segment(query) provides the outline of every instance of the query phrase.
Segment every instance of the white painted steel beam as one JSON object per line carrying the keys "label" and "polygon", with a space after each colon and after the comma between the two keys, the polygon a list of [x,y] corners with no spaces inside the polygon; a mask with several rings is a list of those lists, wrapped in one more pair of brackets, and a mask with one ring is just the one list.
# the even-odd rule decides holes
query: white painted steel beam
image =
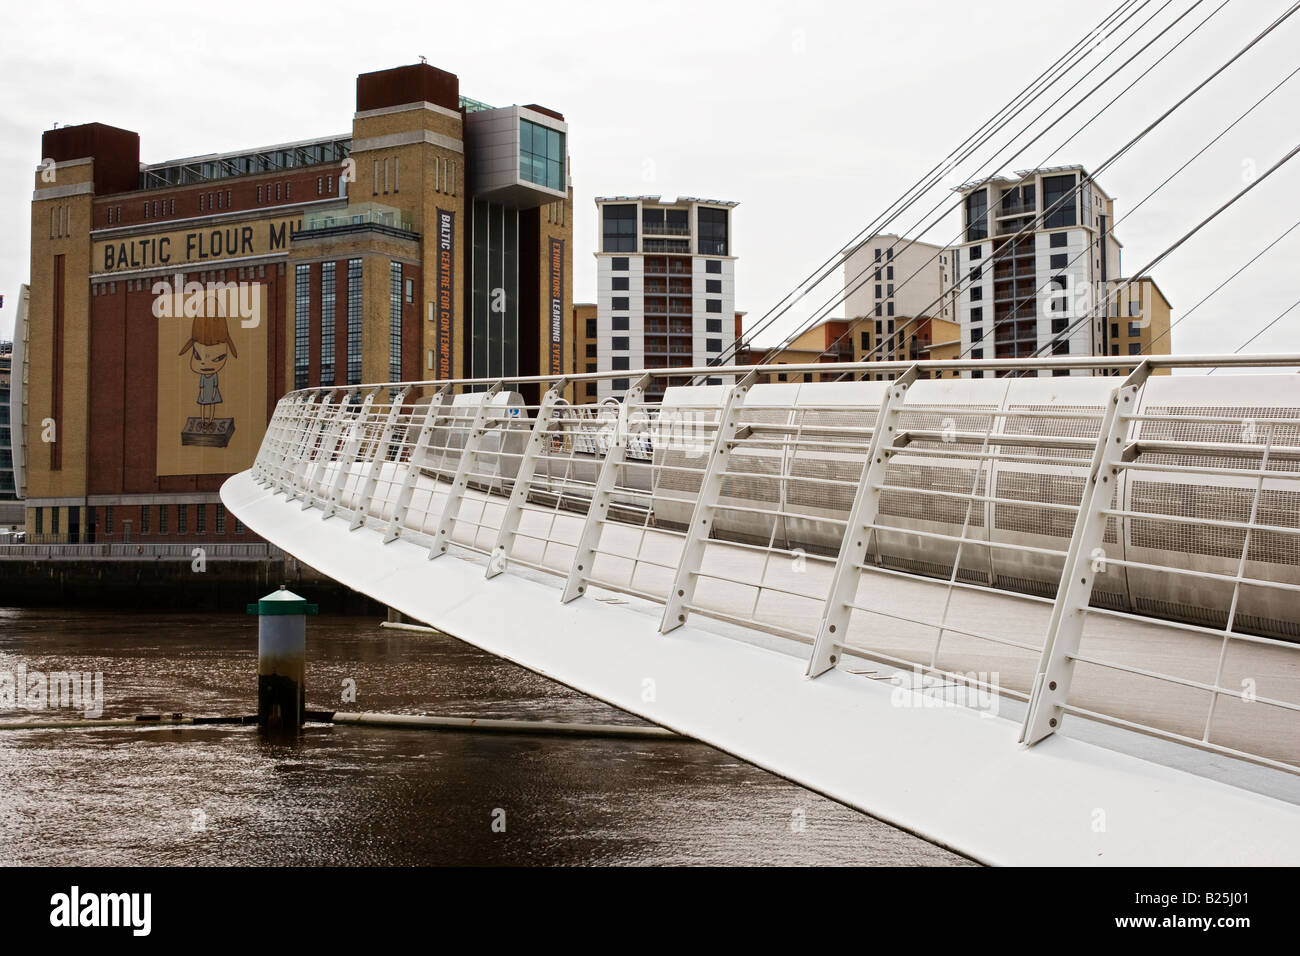
{"label": "white painted steel beam", "polygon": [[1021,742],[1031,746],[1060,728],[1074,670],[1073,655],[1077,653],[1095,582],[1100,573],[1096,555],[1102,554],[1108,517],[1103,511],[1110,509],[1118,485],[1119,467],[1128,438],[1130,419],[1137,407],[1137,394],[1151,371],[1145,364],[1134,370],[1113,392],[1099,431],[1097,444],[1072,533],[1021,734]]}
{"label": "white painted steel beam", "polygon": [[561,402],[566,380],[561,378],[548,389],[542,399],[526,447],[513,483],[512,490],[492,551],[493,560],[489,562],[485,575],[490,578],[505,570],[514,548],[519,522],[535,473],[544,441],[555,416],[555,411]]}
{"label": "white painted steel beam", "polygon": [[755,380],[757,374],[751,371],[730,388],[719,415],[716,432],[708,454],[708,460],[687,530],[680,560],[669,592],[660,626],[661,633],[668,633],[685,623],[696,588],[700,568],[713,521],[725,471],[737,439],[740,413],[748,390]]}
{"label": "white painted steel beam", "polygon": [[836,665],[847,634],[851,615],[850,605],[857,593],[861,576],[861,567],[866,559],[879,512],[881,490],[889,460],[884,450],[892,444],[899,430],[898,424],[908,389],[918,376],[913,367],[893,382],[880,405],[833,573],[829,591],[807,666],[807,676],[817,677]]}
{"label": "white painted steel beam", "polygon": [[444,555],[452,539],[454,525],[463,502],[470,474],[477,466],[478,454],[487,431],[487,420],[492,411],[492,400],[503,389],[504,381],[496,381],[485,392],[479,393],[480,398],[464,445],[441,513],[439,517],[437,530],[427,556],[431,559]]}
{"label": "white painted steel beam", "polygon": [[584,593],[593,568],[602,530],[613,500],[613,491],[626,459],[628,446],[631,409],[640,405],[644,400],[644,393],[651,380],[650,375],[642,375],[629,389],[619,407],[615,434],[609,442],[599,471],[561,597],[562,603],[568,603]]}

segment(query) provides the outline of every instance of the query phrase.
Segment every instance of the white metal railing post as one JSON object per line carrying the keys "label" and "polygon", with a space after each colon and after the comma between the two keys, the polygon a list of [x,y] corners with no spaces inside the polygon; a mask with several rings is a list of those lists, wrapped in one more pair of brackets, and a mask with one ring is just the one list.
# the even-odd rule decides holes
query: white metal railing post
{"label": "white metal railing post", "polygon": [[303,430],[303,440],[290,476],[290,501],[306,495],[307,476],[319,450],[318,439],[323,439],[323,432],[327,428],[331,411],[328,407],[335,392],[331,390],[319,394],[319,400],[308,411],[315,414],[308,417]]}
{"label": "white metal railing post", "polygon": [[285,438],[294,412],[302,402],[301,396],[284,397],[278,402],[267,432],[254,463],[254,474],[259,483],[268,488],[275,489],[274,473],[275,462],[284,460]]}
{"label": "white metal railing post", "polygon": [[878,520],[882,485],[890,459],[889,451],[897,437],[899,420],[909,388],[919,373],[913,366],[892,382],[879,407],[876,421],[866,453],[861,476],[846,524],[826,600],[806,671],[807,676],[815,678],[835,666],[847,634],[852,611],[850,603],[855,599],[874,526]]}
{"label": "white metal railing post", "polygon": [[278,461],[272,471],[272,482],[275,490],[292,498],[291,479],[295,464],[305,445],[305,437],[311,409],[318,397],[315,393],[300,399],[292,411],[292,416],[286,424],[285,436],[278,454]]}
{"label": "white metal railing post", "polygon": [[1056,731],[1061,724],[1077,653],[1098,570],[1091,562],[1104,543],[1108,517],[1104,512],[1111,507],[1130,424],[1137,405],[1137,396],[1151,369],[1146,363],[1138,367],[1112,393],[1101,424],[1096,446],[1071,537],[1020,736],[1021,743],[1031,745]]}
{"label": "white metal railing post", "polygon": [[440,516],[434,542],[429,549],[428,558],[432,559],[445,554],[452,537],[452,530],[465,496],[470,472],[475,466],[480,446],[487,431],[487,420],[494,398],[503,389],[504,381],[497,381],[484,392],[477,408]]}
{"label": "white metal railing post", "polygon": [[554,418],[556,409],[562,400],[562,392],[566,384],[566,379],[560,378],[552,384],[542,399],[521,461],[514,480],[510,497],[498,531],[486,572],[486,577],[491,578],[505,570],[514,547],[517,531],[547,432]]}
{"label": "white metal railing post", "polygon": [[408,454],[407,469],[397,498],[394,504],[392,515],[386,527],[383,542],[386,544],[399,537],[420,473],[426,462],[428,451],[437,423],[449,399],[449,386],[443,386],[431,397],[417,437]]}
{"label": "white metal railing post", "polygon": [[688,613],[688,606],[692,601],[723,481],[721,473],[726,470],[730,452],[738,439],[739,417],[749,388],[756,379],[757,372],[751,370],[730,388],[720,413],[716,432],[688,528],[672,586],[668,593],[660,628],[660,633],[667,633],[685,623]]}
{"label": "white metal railing post", "polygon": [[632,384],[619,407],[615,433],[608,445],[601,465],[567,577],[561,600],[565,604],[583,594],[594,564],[601,533],[608,514],[619,472],[625,461],[628,447],[631,408],[641,403],[652,376],[645,374]]}
{"label": "white metal railing post", "polygon": [[330,488],[328,498],[323,510],[322,520],[338,514],[340,497],[348,477],[351,473],[363,438],[367,422],[367,418],[377,391],[371,391],[364,399],[350,429],[349,435],[339,456],[339,465]]}
{"label": "white metal railing post", "polygon": [[317,493],[338,447],[338,442],[347,414],[349,393],[343,390],[326,419],[322,437],[315,458],[314,467],[309,468],[310,475],[305,476],[305,497],[302,507],[302,511],[321,503],[323,497]]}
{"label": "white metal railing post", "polygon": [[[377,439],[364,486],[361,490],[357,507],[354,511],[349,530],[355,530],[363,525],[370,513],[370,508],[396,427],[397,421],[409,389],[403,389],[390,398],[390,408],[380,435]],[[372,395],[377,395],[381,389],[376,389]]]}

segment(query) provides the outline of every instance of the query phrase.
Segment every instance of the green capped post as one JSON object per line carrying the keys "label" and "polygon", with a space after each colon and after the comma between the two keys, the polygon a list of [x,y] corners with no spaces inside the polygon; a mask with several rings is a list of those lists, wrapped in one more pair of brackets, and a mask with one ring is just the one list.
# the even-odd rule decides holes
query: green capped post
{"label": "green capped post", "polygon": [[295,735],[300,732],[304,720],[305,690],[306,617],[318,613],[318,606],[291,592],[283,584],[280,589],[247,606],[248,613],[259,616],[258,667],[258,726],[263,733]]}

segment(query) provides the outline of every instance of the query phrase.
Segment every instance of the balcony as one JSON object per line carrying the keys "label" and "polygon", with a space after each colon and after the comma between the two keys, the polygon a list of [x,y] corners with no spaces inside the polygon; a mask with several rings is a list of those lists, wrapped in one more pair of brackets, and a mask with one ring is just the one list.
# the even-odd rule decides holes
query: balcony
{"label": "balcony", "polygon": [[643,223],[642,230],[643,236],[690,236],[689,225],[680,225],[661,223]]}
{"label": "balcony", "polygon": [[676,239],[653,239],[645,238],[642,243],[643,252],[663,252],[690,253],[690,244],[688,240]]}

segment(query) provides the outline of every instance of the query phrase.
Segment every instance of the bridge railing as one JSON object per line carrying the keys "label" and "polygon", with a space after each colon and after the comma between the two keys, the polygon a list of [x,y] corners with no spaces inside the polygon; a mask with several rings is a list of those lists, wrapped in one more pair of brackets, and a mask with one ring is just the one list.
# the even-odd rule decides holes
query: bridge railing
{"label": "bridge railing", "polygon": [[[254,478],[305,509],[426,549],[431,560],[455,553],[481,555],[488,579],[522,569],[559,578],[562,601],[635,597],[661,606],[664,633],[698,615],[805,644],[810,678],[836,667],[913,671],[911,685],[946,683],[1026,701],[1022,740],[1034,744],[1074,714],[1287,770],[1300,770],[1300,379],[1292,375],[1168,376],[1160,373],[1218,366],[1253,371],[1300,366],[1300,356],[1210,357],[849,364],[603,373],[570,377],[401,383],[300,390],[280,400],[251,472]],[[571,404],[562,397],[569,383],[628,377],[631,387],[618,403]],[[723,385],[668,388],[661,402],[646,400],[665,383],[721,373]]]}

